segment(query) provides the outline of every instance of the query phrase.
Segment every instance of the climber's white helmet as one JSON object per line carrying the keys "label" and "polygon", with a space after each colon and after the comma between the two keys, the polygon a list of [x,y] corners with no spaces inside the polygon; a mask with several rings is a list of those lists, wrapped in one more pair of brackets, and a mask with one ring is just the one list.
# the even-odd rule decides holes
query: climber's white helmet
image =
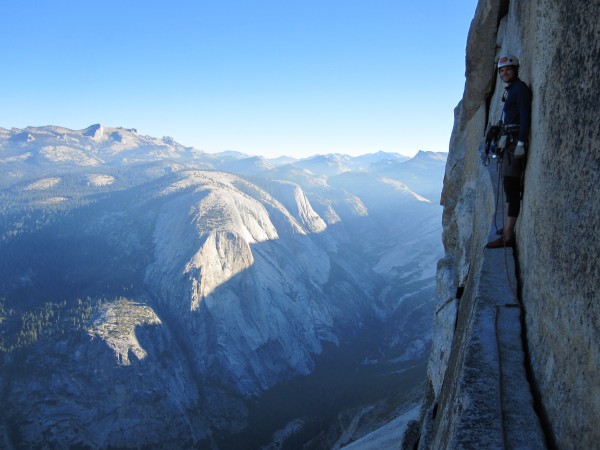
{"label": "climber's white helmet", "polygon": [[513,66],[517,67],[519,66],[519,62],[517,58],[515,56],[511,55],[503,55],[498,59],[497,68],[499,69],[506,66]]}

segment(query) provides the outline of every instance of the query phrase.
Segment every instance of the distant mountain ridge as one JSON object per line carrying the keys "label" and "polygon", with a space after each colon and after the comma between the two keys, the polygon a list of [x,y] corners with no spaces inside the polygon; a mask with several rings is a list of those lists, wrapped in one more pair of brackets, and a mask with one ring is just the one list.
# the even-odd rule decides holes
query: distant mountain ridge
{"label": "distant mountain ridge", "polygon": [[[218,153],[210,153],[180,144],[171,137],[158,138],[139,134],[135,128],[107,127],[101,124],[95,124],[81,130],[73,130],[58,126],[48,126],[5,129],[0,127],[0,136],[3,146],[3,161],[10,161],[23,156],[28,148],[39,149],[46,147],[58,147],[71,150],[72,154],[66,154],[64,160],[49,154],[43,156],[56,162],[63,161],[91,165],[120,161],[130,163],[158,159],[176,158],[181,159],[202,157],[208,160],[231,161],[249,158],[259,158],[275,166],[291,163],[313,166],[317,163],[331,165],[348,166],[354,169],[366,169],[372,164],[387,162],[402,162],[411,158],[396,153],[378,152],[355,157],[341,154],[316,155],[301,159],[284,156],[276,158],[265,158],[229,150]],[[80,161],[78,151],[86,153],[90,160]]]}
{"label": "distant mountain ridge", "polygon": [[226,151],[219,153],[209,153],[179,144],[172,137],[157,138],[138,134],[136,128],[107,127],[101,124],[94,124],[82,130],[73,130],[57,126],[34,127],[6,129],[0,128],[0,164],[5,164],[12,169],[11,179],[16,180],[27,172],[35,174],[38,168],[48,165],[63,165],[72,169],[76,167],[86,168],[122,165],[128,166],[161,161],[172,164],[192,165],[190,167],[229,171],[246,175],[257,175],[288,165],[309,171],[314,174],[329,176],[349,171],[367,171],[383,174],[392,173],[400,167],[416,166],[419,160],[423,160],[425,166],[432,161],[445,161],[446,153],[425,152],[421,151],[413,158],[393,153],[379,152],[355,157],[339,154],[316,155],[301,159],[287,157],[269,158],[247,155],[234,151]]}

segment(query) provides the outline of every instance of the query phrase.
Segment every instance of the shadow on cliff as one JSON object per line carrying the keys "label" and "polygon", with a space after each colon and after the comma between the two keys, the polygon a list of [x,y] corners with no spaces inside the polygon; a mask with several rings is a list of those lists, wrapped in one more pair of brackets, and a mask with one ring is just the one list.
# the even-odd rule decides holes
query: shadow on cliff
{"label": "shadow on cliff", "polygon": [[[55,216],[50,223],[1,244],[3,274],[0,297],[5,297],[5,307],[15,311],[14,324],[22,317],[43,318],[44,304],[65,301],[68,308],[82,298],[105,298],[108,303],[122,296],[145,301],[156,311],[163,325],[136,325],[135,337],[147,355],[141,359],[129,350],[129,365],[119,364],[111,346],[80,331],[64,329],[65,334],[44,333],[22,351],[2,355],[3,373],[21,374],[2,384],[3,403],[14,405],[16,436],[26,437],[19,421],[58,415],[57,405],[68,403],[72,408],[72,424],[93,434],[112,433],[131,425],[137,442],[144,442],[144,431],[165,429],[157,423],[173,416],[176,423],[191,421],[194,431],[176,425],[182,436],[202,436],[210,429],[221,442],[219,448],[238,448],[249,441],[266,445],[274,432],[296,418],[305,424],[295,438],[301,441],[330,442],[364,405],[374,408],[364,415],[365,422],[382,423],[400,404],[420,397],[425,370],[428,336],[434,294],[432,280],[401,278],[404,261],[385,275],[372,270],[382,252],[389,251],[391,244],[380,237],[398,234],[420,227],[414,210],[390,223],[397,214],[392,208],[337,224],[317,235],[282,235],[280,239],[252,245],[253,254],[267,256],[280,253],[284,246],[288,255],[277,265],[282,274],[294,265],[305,287],[284,298],[299,314],[287,318],[288,328],[254,348],[245,347],[239,356],[249,361],[263,360],[274,366],[267,377],[249,369],[250,384],[260,388],[249,395],[236,390],[239,380],[229,366],[236,341],[222,341],[229,334],[226,319],[237,314],[245,321],[238,335],[243,338],[249,330],[258,333],[269,321],[255,303],[265,299],[256,265],[240,272],[202,301],[198,310],[185,313],[149,291],[143,277],[152,256],[154,220],[164,198],[136,202],[156,188],[145,186],[99,198],[95,203]],[[325,284],[310,278],[289,248],[302,249],[310,244],[326,248],[330,274]],[[222,307],[224,299],[233,299],[230,310],[225,309],[218,327],[208,303]],[[134,416],[147,407],[155,410],[139,425],[133,426]],[[269,294],[268,301],[277,305],[281,292]],[[300,353],[305,362],[299,367],[291,363]],[[31,387],[41,382],[43,399]],[[293,329],[301,323],[300,317],[310,332]],[[94,422],[100,413],[104,432]],[[290,331],[296,335],[293,340],[282,340]],[[408,350],[402,346],[409,342],[417,348]],[[308,337],[313,343],[306,346],[301,337]],[[3,334],[10,322],[2,320]],[[114,445],[129,445],[115,438]],[[52,380],[66,380],[63,387]]]}
{"label": "shadow on cliff", "polygon": [[[223,448],[238,448],[251,442],[266,445],[274,432],[296,419],[303,421],[295,439],[306,443],[312,439],[323,442],[341,434],[340,416],[353,417],[361,407],[372,408],[373,415],[390,418],[399,406],[416,399],[423,390],[434,294],[433,278],[408,280],[395,271],[385,276],[372,271],[378,252],[356,251],[356,246],[370,244],[358,238],[366,232],[380,236],[383,226],[374,222],[371,217],[361,217],[350,224],[335,224],[319,235],[283,236],[278,241],[267,241],[252,245],[253,255],[279,253],[287,238],[300,246],[306,245],[308,240],[324,242],[347,234],[348,242],[340,243],[336,253],[328,252],[330,276],[327,282],[315,289],[315,280],[303,279],[312,289],[296,296],[268,294],[260,281],[260,269],[253,265],[228,280],[200,302],[198,309],[183,315],[157,299],[157,310],[177,337],[197,375],[199,389],[209,398],[227,399],[228,404],[242,402],[248,407],[223,412],[220,405],[205,404],[206,414],[214,418],[213,434],[218,435]],[[284,333],[297,333],[295,322],[306,322],[305,318],[288,317],[281,336],[272,336],[256,347],[240,346],[246,335],[261,334],[261,327],[271,326],[270,319],[261,315],[267,311],[253,302],[268,304],[270,308],[277,308],[276,302],[299,304],[307,316],[319,307],[329,316],[306,335],[317,335],[317,346],[297,347],[306,336],[296,336],[289,349],[290,339]],[[245,322],[239,334],[233,333],[227,322],[215,320],[213,308],[221,308],[220,302],[226,302],[229,309],[219,313]],[[247,424],[242,431],[233,430],[224,421],[234,418]],[[239,373],[228,366],[247,364],[246,380],[239,380]],[[418,340],[424,345],[412,354],[405,348]],[[239,391],[239,386],[261,386],[258,390],[252,388],[250,395]],[[262,373],[252,369],[257,362],[268,368]],[[305,363],[298,368],[290,360],[304,359]],[[385,302],[395,303],[384,314]],[[376,419],[365,412],[365,422]],[[311,326],[322,317],[307,320]]]}

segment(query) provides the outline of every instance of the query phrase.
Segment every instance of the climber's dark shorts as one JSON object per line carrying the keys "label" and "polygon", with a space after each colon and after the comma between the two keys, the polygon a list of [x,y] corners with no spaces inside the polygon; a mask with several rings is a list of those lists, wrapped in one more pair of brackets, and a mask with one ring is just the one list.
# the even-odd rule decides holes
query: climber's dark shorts
{"label": "climber's dark shorts", "polygon": [[503,179],[504,188],[506,199],[507,204],[508,202],[508,211],[507,215],[511,217],[518,217],[520,211],[521,195],[521,177],[504,176]]}

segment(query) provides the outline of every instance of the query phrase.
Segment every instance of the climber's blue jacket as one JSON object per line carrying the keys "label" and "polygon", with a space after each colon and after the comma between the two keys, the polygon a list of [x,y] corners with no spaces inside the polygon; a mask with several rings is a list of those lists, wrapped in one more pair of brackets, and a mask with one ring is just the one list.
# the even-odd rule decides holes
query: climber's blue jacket
{"label": "climber's blue jacket", "polygon": [[517,78],[513,83],[506,87],[506,96],[503,111],[503,122],[507,125],[519,125],[519,135],[518,140],[523,142],[527,141],[529,133],[531,121],[531,102],[532,94],[530,89],[524,82]]}

